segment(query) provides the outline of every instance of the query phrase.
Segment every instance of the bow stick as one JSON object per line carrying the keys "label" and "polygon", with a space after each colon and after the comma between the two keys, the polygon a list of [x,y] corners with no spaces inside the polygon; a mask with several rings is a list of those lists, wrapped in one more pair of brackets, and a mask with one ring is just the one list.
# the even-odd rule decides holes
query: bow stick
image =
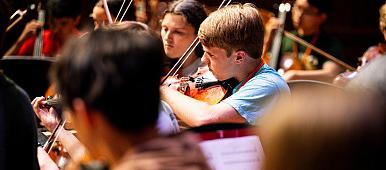
{"label": "bow stick", "polygon": [[[176,63],[161,82],[162,85],[165,81],[166,81],[168,77],[173,76],[175,76],[178,71],[189,57],[197,46],[198,46],[199,42],[199,40],[197,36],[196,36],[195,40],[192,43],[188,48],[178,60]],[[223,0],[221,4],[220,5],[217,10],[223,7],[225,7],[229,5],[232,1],[233,0]],[[223,4],[226,2],[227,2],[225,5]]]}

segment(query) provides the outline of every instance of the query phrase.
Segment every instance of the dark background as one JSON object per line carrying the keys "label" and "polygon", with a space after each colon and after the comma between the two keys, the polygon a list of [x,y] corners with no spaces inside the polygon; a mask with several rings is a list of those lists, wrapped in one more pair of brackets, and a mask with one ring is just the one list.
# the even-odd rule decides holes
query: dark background
{"label": "dark background", "polygon": [[[342,59],[349,64],[356,67],[359,59],[369,46],[377,45],[379,43],[384,42],[383,36],[379,29],[379,9],[385,2],[385,0],[361,0],[359,1],[333,0],[333,11],[329,16],[328,20],[324,27],[327,32],[337,37],[343,45],[344,49],[344,57],[335,56]],[[277,9],[279,3],[286,2],[294,3],[294,0],[260,0],[256,1],[238,0],[233,1],[234,2],[246,3],[247,2],[254,3],[257,7],[265,9],[277,14]],[[291,30],[292,28],[291,13],[287,13],[285,30]],[[203,2],[210,5],[214,5],[218,6],[222,2],[219,0],[200,0]]]}
{"label": "dark background", "polygon": [[[383,36],[379,30],[379,11],[378,13],[379,7],[386,1],[382,0],[352,1],[335,0],[334,3],[334,10],[329,17],[328,21],[325,25],[325,29],[330,33],[338,38],[342,43],[344,47],[344,61],[348,62],[351,65],[356,66],[357,60],[369,46],[376,45],[381,42],[384,42]],[[16,39],[24,27],[25,23],[36,16],[36,12],[32,11],[27,14],[22,21],[16,27],[6,34],[6,38],[4,44],[4,49],[9,48]],[[89,16],[95,3],[98,0],[80,0],[84,3],[82,20],[84,24],[80,27],[84,29],[88,29],[92,28],[92,21]],[[283,0],[262,0],[256,1],[236,0],[233,2],[239,2],[243,3],[248,2],[254,3],[258,7],[268,10],[276,14],[277,12],[277,7]],[[38,2],[36,0],[7,0],[11,7],[9,10],[11,14],[18,9],[26,9],[30,4]],[[209,6],[217,6],[222,2],[219,0],[202,0],[200,1]],[[292,30],[290,12],[287,17],[286,26],[286,30]],[[168,0],[160,0],[164,2]],[[0,24],[4,24],[2,20]],[[0,53],[3,54],[4,50]]]}

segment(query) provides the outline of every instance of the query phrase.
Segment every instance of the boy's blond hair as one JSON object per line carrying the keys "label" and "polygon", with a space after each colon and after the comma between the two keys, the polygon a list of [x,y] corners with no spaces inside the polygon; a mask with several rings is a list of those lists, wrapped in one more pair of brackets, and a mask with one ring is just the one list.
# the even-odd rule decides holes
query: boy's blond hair
{"label": "boy's blond hair", "polygon": [[379,19],[381,31],[383,31],[385,29],[386,25],[386,3],[383,5],[382,6],[379,11],[380,15],[380,18]]}
{"label": "boy's blond hair", "polygon": [[199,29],[198,36],[202,44],[209,47],[217,47],[225,49],[229,57],[233,49],[234,50],[243,50],[247,52],[249,56],[256,59],[260,57],[263,49],[264,28],[261,17],[258,11],[254,5],[248,3],[243,5],[242,4],[230,5],[226,7],[214,12],[210,14],[208,18],[204,20]]}

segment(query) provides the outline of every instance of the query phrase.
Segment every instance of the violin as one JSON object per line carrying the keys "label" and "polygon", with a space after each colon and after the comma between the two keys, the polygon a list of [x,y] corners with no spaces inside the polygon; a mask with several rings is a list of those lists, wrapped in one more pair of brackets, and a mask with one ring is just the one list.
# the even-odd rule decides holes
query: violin
{"label": "violin", "polygon": [[343,87],[357,75],[358,71],[348,71],[344,72],[335,77],[333,81],[333,84],[339,86],[339,87]]}
{"label": "violin", "polygon": [[[265,42],[265,46],[263,50],[263,58],[265,62],[269,64],[272,68],[277,68],[277,64],[282,38],[286,17],[287,11],[288,13],[291,9],[291,5],[288,3],[282,3],[279,5],[278,14],[278,19],[281,24],[280,24],[276,30],[272,32],[272,23],[271,21],[266,24],[267,30],[269,30],[268,33],[269,35],[266,36],[267,42]],[[268,57],[268,47],[270,47],[270,50],[269,48],[271,54]]]}
{"label": "violin", "polygon": [[290,54],[285,54],[283,55],[279,65],[280,65],[280,69],[278,69],[282,72],[285,72],[291,70],[304,70],[304,67],[301,62],[298,58],[297,54],[295,53],[288,53]]}
{"label": "violin", "polygon": [[[284,27],[286,19],[286,15],[291,9],[291,5],[288,3],[280,3],[278,10],[278,16],[277,21],[281,24],[277,26],[277,28],[272,30],[275,24],[274,24],[276,20],[271,17],[269,21],[265,24],[267,32],[265,43],[262,56],[265,62],[269,64],[273,68],[280,68],[279,71],[283,73],[289,70],[303,70],[304,68],[298,58],[296,54],[298,52],[288,54],[284,54],[281,58],[282,58],[278,64],[278,62],[283,33],[285,32]],[[268,54],[268,50],[270,50],[270,54]],[[276,65],[279,64],[279,66]]]}
{"label": "violin", "polygon": [[70,160],[70,156],[62,144],[58,141],[57,140],[59,134],[63,129],[63,127],[65,123],[65,121],[61,121],[55,129],[54,131],[48,139],[43,148],[48,154],[53,161],[59,166],[57,167],[64,167],[66,163]]}
{"label": "violin", "polygon": [[60,120],[60,121],[56,127],[55,128],[51,135],[48,139],[43,146],[43,149],[47,152],[50,157],[58,166],[59,167],[64,167],[65,163],[66,164],[70,157],[68,153],[65,149],[63,145],[59,142],[57,140],[58,137],[61,132],[64,128],[64,126],[66,122],[65,120]]}
{"label": "violin", "polygon": [[61,102],[62,102],[60,98],[56,98],[48,97],[48,98],[42,106],[43,107],[47,108],[51,108],[52,107],[60,118],[62,115],[62,106]]}
{"label": "violin", "polygon": [[212,105],[218,103],[224,99],[230,96],[234,87],[238,84],[237,80],[233,78],[222,81],[216,80],[212,74],[208,69],[204,69],[200,68],[196,73],[191,76],[178,78],[175,76],[167,78],[169,79],[163,83],[170,87],[175,89],[181,93],[185,95]]}
{"label": "violin", "polygon": [[360,63],[356,70],[352,71],[347,71],[342,73],[335,77],[334,81],[333,79],[333,84],[343,87],[350,81],[354,78],[355,78],[358,73],[364,67],[372,60],[379,57],[386,52],[386,45],[385,43],[381,43],[377,45],[379,46],[373,46],[369,48],[359,60],[360,60]]}
{"label": "violin", "polygon": [[[210,72],[208,67],[203,67],[207,69],[198,68],[198,70],[193,76],[187,77],[178,78],[177,74],[181,67],[187,60],[191,55],[199,44],[199,39],[197,35],[196,37],[186,51],[182,55],[161,81],[160,85],[166,85],[170,87],[174,87],[178,91],[186,95],[209,104],[216,104],[227,97],[232,94],[232,90],[238,83],[236,79],[232,78],[224,81],[220,81],[216,80],[211,72]],[[228,5],[233,1],[231,0],[223,0],[218,9]],[[212,75],[208,77],[207,75]]]}
{"label": "violin", "polygon": [[[318,48],[312,44],[289,32],[285,31],[284,30],[284,35],[289,38],[295,42],[307,47],[308,49],[309,47],[309,53],[311,49],[312,50],[323,56],[341,66],[346,69],[351,70],[351,71],[356,70],[355,68],[340,60],[333,56]],[[286,63],[284,62],[283,64],[285,65]],[[299,59],[298,61],[300,62]],[[295,64],[297,63],[292,63]],[[302,66],[301,64],[300,66]]]}
{"label": "violin", "polygon": [[59,118],[59,122],[56,126],[52,132],[50,136],[43,146],[43,149],[47,152],[50,157],[59,167],[63,167],[66,164],[70,157],[68,153],[60,142],[57,141],[58,137],[60,134],[64,129],[64,125],[66,124],[66,120],[62,118],[62,107],[61,102],[63,101],[59,98],[54,98],[50,97],[42,103],[40,107],[49,108],[53,108],[57,114],[58,120]]}

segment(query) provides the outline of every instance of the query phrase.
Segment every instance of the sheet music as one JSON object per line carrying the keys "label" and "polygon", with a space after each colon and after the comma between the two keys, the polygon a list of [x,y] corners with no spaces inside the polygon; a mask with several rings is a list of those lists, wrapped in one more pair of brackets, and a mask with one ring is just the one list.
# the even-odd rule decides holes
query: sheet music
{"label": "sheet music", "polygon": [[205,141],[201,142],[200,145],[212,169],[217,170],[260,170],[262,167],[262,163],[264,156],[263,150],[259,138],[256,136],[245,136],[247,137],[228,138],[224,139],[220,139]]}

